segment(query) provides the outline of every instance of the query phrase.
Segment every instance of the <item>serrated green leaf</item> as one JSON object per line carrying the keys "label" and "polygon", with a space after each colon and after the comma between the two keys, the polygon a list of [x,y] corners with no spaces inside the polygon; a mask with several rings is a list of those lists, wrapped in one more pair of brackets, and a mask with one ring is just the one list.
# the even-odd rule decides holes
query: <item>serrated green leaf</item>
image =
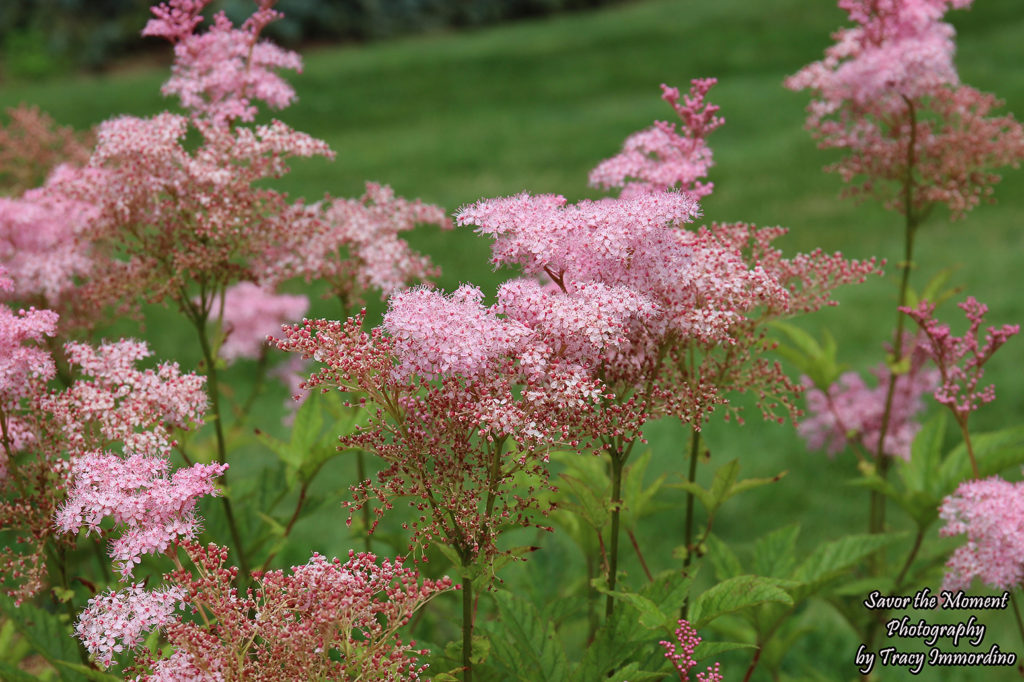
{"label": "serrated green leaf", "polygon": [[710,658],[716,657],[725,652],[739,649],[750,648],[757,648],[754,644],[738,642],[712,642],[702,641],[694,650],[693,657],[696,662]]}
{"label": "serrated green leaf", "polygon": [[611,590],[607,589],[602,580],[591,581],[599,592],[631,605],[639,614],[639,623],[644,627],[650,629],[660,629],[668,622],[672,622],[673,618],[666,614],[650,599],[637,593]]}
{"label": "serrated green leaf", "polygon": [[[1024,464],[1024,426],[1017,426],[997,431],[971,435],[972,446],[979,469],[979,474],[982,478],[997,474],[1010,467]],[[961,443],[950,452],[939,471],[939,475],[944,487],[943,494],[951,494],[961,482],[975,478],[965,444]]]}
{"label": "serrated green leaf", "polygon": [[296,413],[292,428],[290,441],[291,449],[299,456],[299,467],[306,458],[306,454],[320,438],[323,425],[322,405],[318,391],[312,391]]}
{"label": "serrated green leaf", "polygon": [[873,553],[898,540],[905,538],[905,533],[888,533],[886,534],[864,534],[850,535],[818,546],[794,572],[793,579],[803,584],[794,590],[794,598],[799,601],[820,588],[826,583],[842,574]]}
{"label": "serrated green leaf", "polygon": [[293,448],[292,444],[281,440],[271,435],[261,431],[257,431],[255,435],[260,443],[264,445],[274,453],[283,464],[290,468],[298,468],[301,464],[301,453],[296,452]]}
{"label": "serrated green leaf", "polygon": [[942,498],[941,481],[936,474],[941,464],[943,444],[947,420],[944,410],[927,422],[916,435],[912,443],[910,461],[899,459],[897,464],[901,478],[909,491],[918,491],[929,494],[938,499]]}
{"label": "serrated green leaf", "polygon": [[654,603],[665,615],[666,619],[664,626],[670,629],[674,629],[678,611],[685,601],[697,571],[696,567],[687,574],[677,570],[668,570],[655,575],[652,580],[641,589],[639,594]]}
{"label": "serrated green leaf", "polygon": [[[591,682],[606,679],[609,673],[620,668],[631,659],[637,658],[639,653],[649,642],[648,631],[638,630],[632,613],[624,614],[625,609],[617,609],[610,618],[605,621],[598,630],[592,644],[586,649],[583,660],[574,670],[571,678],[572,682]],[[641,638],[636,638],[639,633]]]}
{"label": "serrated green leaf", "polygon": [[98,670],[89,667],[81,663],[75,663],[63,660],[59,660],[54,663],[60,668],[62,673],[65,671],[73,671],[83,676],[87,679],[96,682],[122,682],[123,678]]}
{"label": "serrated green leaf", "polygon": [[755,542],[753,550],[753,566],[755,574],[771,577],[781,578],[789,575],[797,560],[796,553],[796,543],[800,530],[799,525],[793,524],[776,530],[762,537]]}
{"label": "serrated green leaf", "polygon": [[616,671],[610,678],[605,678],[610,682],[660,682],[664,680],[665,676],[664,672],[656,672],[644,671],[640,669],[640,663],[633,662]]}
{"label": "serrated green leaf", "polygon": [[700,629],[722,615],[735,612],[767,602],[776,602],[792,606],[794,601],[787,591],[778,585],[777,581],[760,576],[748,575],[741,575],[719,583],[701,594],[694,602],[690,612],[689,620],[695,628]]}
{"label": "serrated green leaf", "polygon": [[763,478],[753,478],[743,479],[735,483],[730,492],[729,498],[746,491],[774,483],[779,481],[788,474],[787,469],[774,476]]}
{"label": "serrated green leaf", "polygon": [[578,478],[564,472],[559,478],[572,494],[574,502],[573,508],[577,510],[580,516],[588,525],[597,530],[604,528],[610,517],[609,502],[607,497],[599,497],[597,491]]}
{"label": "serrated green leaf", "polygon": [[[23,604],[19,607],[15,607],[13,601],[5,595],[0,594],[0,609],[14,624],[20,635],[28,642],[32,649],[56,667],[59,662],[80,659],[76,641],[72,636],[70,627],[63,624],[58,616],[47,612],[31,604]],[[83,679],[82,675],[71,669],[58,669],[61,678],[67,682],[77,682]]]}
{"label": "serrated green leaf", "polygon": [[490,624],[496,631],[491,638],[496,659],[503,663],[505,668],[519,679],[529,682],[563,682],[568,676],[568,666],[564,649],[555,632],[553,623],[542,621],[536,608],[527,601],[517,598],[504,590],[492,594],[500,615],[500,630],[496,625]]}
{"label": "serrated green leaf", "polygon": [[732,494],[733,486],[738,476],[740,467],[738,459],[734,459],[719,467],[715,472],[709,491],[713,507],[710,511],[716,511]]}
{"label": "serrated green leaf", "polygon": [[743,570],[738,557],[732,549],[713,534],[707,537],[708,554],[705,556],[710,560],[714,570],[716,579],[722,581],[742,574]]}
{"label": "serrated green leaf", "polygon": [[713,510],[713,500],[710,492],[695,482],[685,480],[666,485],[667,487],[681,489],[693,495],[709,513]]}

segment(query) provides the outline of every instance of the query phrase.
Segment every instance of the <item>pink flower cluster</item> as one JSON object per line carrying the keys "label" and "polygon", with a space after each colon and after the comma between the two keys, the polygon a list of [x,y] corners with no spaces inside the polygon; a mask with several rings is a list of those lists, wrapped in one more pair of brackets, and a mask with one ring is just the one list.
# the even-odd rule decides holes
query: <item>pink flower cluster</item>
{"label": "pink flower cluster", "polygon": [[396,196],[392,188],[367,182],[365,194],[357,199],[333,199],[321,208],[317,230],[310,236],[296,235],[279,241],[273,251],[273,261],[263,274],[265,280],[272,282],[294,276],[303,276],[307,281],[322,280],[329,284],[331,294],[339,297],[347,309],[361,301],[361,292],[374,289],[387,296],[414,281],[422,281],[439,273],[427,256],[415,253],[399,235],[421,224],[435,225],[443,229],[450,229],[451,225],[442,208],[416,200],[412,201]]}
{"label": "pink flower cluster", "polygon": [[965,423],[969,415],[981,405],[995,400],[995,390],[993,384],[979,389],[979,384],[984,372],[983,366],[1006,341],[1020,331],[1020,325],[1004,325],[999,328],[987,327],[984,343],[980,343],[978,337],[984,316],[988,310],[987,306],[970,297],[959,305],[966,315],[969,327],[962,337],[953,336],[950,328],[934,318],[934,305],[923,300],[916,309],[904,307],[899,310],[909,315],[920,327],[924,335],[922,347],[940,369],[941,383],[935,391],[934,396],[937,401],[948,406],[958,420]]}
{"label": "pink flower cluster", "polygon": [[[693,653],[702,640],[690,623],[681,618],[675,631],[676,641],[662,641],[658,643],[666,649],[665,657],[671,660],[679,673],[681,682],[689,681],[689,671],[696,666],[696,662],[693,658]],[[720,671],[720,664],[716,662],[713,667],[709,666],[706,672],[697,673],[697,682],[722,682],[724,678]]]}
{"label": "pink flower cluster", "polygon": [[[39,387],[55,375],[55,367],[52,359],[47,351],[35,345],[44,342],[44,337],[55,335],[58,316],[50,310],[20,310],[16,313],[5,305],[0,305],[0,411],[8,414],[19,407],[19,401],[38,393]],[[14,284],[0,265],[0,290],[12,291]]]}
{"label": "pink flower cluster", "polygon": [[57,126],[51,117],[37,108],[23,104],[6,110],[7,125],[0,125],[0,193],[15,196],[28,189],[39,186],[57,166],[63,163],[82,165],[87,161],[91,144],[90,135],[77,133],[69,127]]}
{"label": "pink flower cluster", "polygon": [[145,635],[154,629],[163,627],[176,618],[175,613],[184,596],[184,592],[178,587],[147,591],[142,584],[133,584],[119,591],[108,591],[90,599],[88,606],[80,615],[75,628],[75,635],[100,665],[106,668],[113,663],[114,654],[133,649],[143,643]]}
{"label": "pink flower cluster", "polygon": [[[7,295],[24,301],[36,301],[51,308],[58,308],[76,284],[76,278],[88,275],[92,268],[92,260],[88,247],[78,239],[80,234],[95,212],[89,204],[70,199],[44,187],[26,192],[17,199],[0,198],[0,263],[6,267],[15,284],[14,291]],[[61,167],[54,174],[52,182],[57,183],[69,167]]]}
{"label": "pink flower cluster", "polygon": [[300,319],[310,306],[307,296],[274,294],[251,282],[241,282],[225,290],[222,303],[223,314],[221,320],[226,338],[220,348],[220,356],[229,363],[239,358],[258,358],[265,350],[267,336],[278,332],[282,324]]}
{"label": "pink flower cluster", "polygon": [[652,127],[636,133],[627,138],[619,154],[602,162],[590,172],[590,185],[606,189],[621,187],[623,196],[676,189],[701,197],[710,194],[714,184],[702,182],[712,165],[712,151],[706,142],[706,137],[725,122],[717,114],[719,107],[706,102],[706,94],[717,81],[713,78],[692,80],[690,90],[681,103],[679,90],[662,84],[663,99],[671,105],[681,120],[680,132],[672,122],[656,121]]}
{"label": "pink flower cluster", "polygon": [[109,552],[122,576],[129,577],[143,554],[157,554],[165,552],[178,537],[193,538],[201,525],[194,510],[198,499],[207,495],[215,496],[219,493],[212,480],[227,471],[228,464],[195,465],[169,473],[170,464],[166,459],[137,455],[122,458],[112,454],[97,452],[80,455],[72,460],[70,472],[73,483],[68,492],[68,500],[58,511],[54,521],[61,532],[75,532],[84,526],[88,532],[101,532],[100,523],[108,516],[118,525],[121,535],[111,543]]}
{"label": "pink flower cluster", "polygon": [[427,379],[448,375],[479,376],[488,370],[497,358],[513,354],[529,334],[529,330],[521,324],[497,316],[492,309],[482,307],[483,293],[476,287],[463,285],[448,298],[431,289],[421,288],[398,292],[391,296],[383,324],[392,339],[392,346],[399,361],[398,375],[404,379],[417,375]]}
{"label": "pink flower cluster", "polygon": [[[177,536],[192,537],[199,525],[194,509],[199,496],[218,494],[212,479],[226,471],[227,464],[197,465],[170,473],[169,455],[172,445],[171,428],[187,428],[201,420],[206,407],[205,380],[193,374],[182,375],[176,364],[166,363],[154,369],[139,370],[134,365],[151,354],[145,342],[124,340],[94,348],[83,344],[69,343],[64,347],[69,362],[80,367],[83,375],[64,391],[40,397],[37,409],[52,416],[62,446],[69,456],[67,498],[57,511],[53,522],[62,533],[76,532],[81,528],[102,533],[100,524],[108,515],[119,526],[120,536],[111,543],[110,553],[123,575],[129,576],[143,553],[163,553]],[[119,443],[124,455],[108,451]]]}
{"label": "pink flower cluster", "polygon": [[1024,580],[1024,483],[1010,483],[998,477],[962,482],[954,494],[945,498],[939,510],[940,518],[947,522],[939,534],[946,537],[962,534],[967,535],[967,543],[955,550],[948,562],[942,589],[952,591],[968,589],[976,577],[995,589],[1012,590]]}
{"label": "pink flower cluster", "polygon": [[[401,640],[397,632],[432,597],[453,587],[450,579],[420,580],[416,572],[403,566],[401,559],[378,561],[374,555],[350,553],[346,562],[314,554],[307,564],[293,567],[289,575],[279,570],[256,575],[256,585],[241,595],[234,585],[238,569],[226,565],[227,549],[212,544],[204,547],[194,542],[181,543],[194,569],[183,568],[164,576],[169,586],[147,592],[139,584],[94,598],[76,626],[76,634],[103,667],[112,664],[115,654],[139,648],[146,633],[159,627],[173,651],[166,659],[144,650],[136,652],[136,669],[144,672],[137,679],[151,682],[184,680],[238,680],[359,679],[399,682],[418,680],[426,667],[415,660],[427,652]],[[175,612],[178,605],[202,617],[186,620]]]}
{"label": "pink flower cluster", "polygon": [[[872,371],[878,381],[874,387],[869,387],[857,372],[847,372],[825,391],[815,387],[806,376],[802,379],[808,390],[806,394],[807,408],[811,415],[799,423],[798,430],[812,450],[824,448],[831,456],[840,453],[850,442],[858,442],[872,456],[878,449],[888,391],[894,373],[883,363]],[[909,460],[912,442],[920,426],[914,419],[924,408],[922,395],[935,389],[939,382],[939,373],[935,368],[925,368],[926,355],[919,352],[912,355],[909,371],[896,375],[894,392],[884,439],[881,449],[883,453]]]}
{"label": "pink flower cluster", "polygon": [[355,394],[369,410],[370,420],[342,442],[378,455],[386,464],[375,480],[354,487],[354,501],[347,505],[352,514],[374,499],[379,517],[400,497],[415,509],[418,519],[407,524],[412,532],[410,551],[439,540],[454,548],[467,566],[481,556],[487,562],[502,552],[495,545],[503,526],[534,525],[533,516],[547,511],[534,492],[547,486],[546,452],[556,441],[576,446],[575,434],[596,432],[592,403],[599,386],[592,378],[556,358],[526,357],[513,341],[527,330],[482,305],[480,291],[466,286],[450,298],[424,288],[394,296],[383,327],[368,333],[361,330],[361,316],[342,323],[319,320],[286,329],[286,338],[276,345],[320,362],[323,367],[304,384],[308,389],[334,387]]}
{"label": "pink flower cluster", "polygon": [[855,26],[838,30],[833,36],[837,43],[826,50],[825,59],[807,66],[786,81],[786,86],[794,90],[813,89],[820,99],[811,106],[812,120],[833,112],[846,100],[862,107],[876,106],[893,113],[903,106],[901,98],[914,99],[933,93],[937,87],[957,84],[959,80],[953,65],[954,28],[941,20],[948,7],[961,8],[969,6],[974,0],[840,0],[838,5],[848,13]]}
{"label": "pink flower cluster", "polygon": [[822,147],[845,149],[851,153],[828,169],[839,173],[852,195],[877,196],[891,209],[908,212],[917,222],[934,203],[947,204],[953,218],[961,217],[992,193],[992,186],[1001,178],[992,170],[1004,166],[1017,166],[1024,157],[1024,129],[1011,115],[991,116],[990,112],[1001,104],[996,98],[959,83],[953,64],[953,28],[940,20],[948,7],[963,8],[972,0],[842,0],[839,5],[847,10],[857,26],[836,32],[837,44],[827,50],[825,59],[809,65],[785,82],[793,90],[811,89],[817,98],[809,105],[807,126]]}
{"label": "pink flower cluster", "polygon": [[251,100],[261,100],[278,109],[288,106],[295,98],[294,90],[276,73],[277,69],[301,71],[301,60],[298,55],[258,38],[264,27],[283,16],[269,6],[273,3],[264,2],[239,30],[234,27],[223,12],[217,13],[209,30],[202,35],[194,32],[203,21],[201,11],[211,0],[172,0],[151,8],[156,18],[149,20],[142,35],[163,37],[174,43],[175,61],[171,78],[162,88],[164,95],[178,95],[183,106],[195,115],[221,125],[237,120],[252,121],[257,111]]}

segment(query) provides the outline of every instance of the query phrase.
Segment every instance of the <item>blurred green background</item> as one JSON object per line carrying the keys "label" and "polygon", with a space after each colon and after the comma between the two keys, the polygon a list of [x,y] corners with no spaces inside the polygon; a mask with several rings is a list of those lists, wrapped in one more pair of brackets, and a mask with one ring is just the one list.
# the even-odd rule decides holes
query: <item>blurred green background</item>
{"label": "blurred green background", "polygon": [[[803,126],[807,94],[783,90],[782,79],[820,56],[845,15],[825,0],[639,0],[587,11],[458,31],[446,30],[370,44],[318,45],[303,49],[305,71],[291,78],[300,101],[277,116],[295,128],[327,140],[337,153],[337,160],[301,162],[275,186],[306,198],[360,195],[365,179],[391,184],[398,194],[440,204],[450,211],[476,199],[525,191],[561,193],[571,200],[599,195],[585,185],[589,169],[617,151],[628,134],[673,113],[659,98],[660,82],[685,88],[691,78],[713,76],[720,80],[709,96],[727,121],[709,140],[715,154],[714,193],[702,203],[705,219],[787,225],[792,231],[779,243],[788,254],[818,247],[857,258],[877,256],[895,264],[902,256],[902,220],[872,204],[839,200],[840,180],[820,170],[836,156],[818,151]],[[713,419],[705,433],[714,463],[740,457],[743,476],[764,476],[790,470],[783,482],[738,498],[716,520],[716,534],[742,547],[770,529],[801,523],[801,547],[867,528],[867,493],[844,482],[856,475],[853,457],[808,453],[790,426],[767,425],[751,411],[743,428]],[[954,224],[938,210],[921,229],[913,282],[919,287],[942,268],[956,268],[952,282],[991,307],[990,324],[1020,322],[1024,316],[1022,285],[1024,173],[1010,169],[996,190],[996,205],[984,205]],[[0,109],[25,101],[39,106],[61,123],[84,129],[116,114],[149,115],[177,105],[158,94],[169,64],[169,48],[162,57],[122,63],[103,75],[62,76],[45,80],[10,78],[0,86]],[[974,8],[949,15],[958,32],[957,64],[963,82],[1005,98],[1008,111],[1024,112],[1024,7],[1019,0],[978,0]],[[840,358],[861,371],[878,363],[895,322],[896,268],[890,265],[885,276],[839,292],[840,305],[798,322],[810,332],[828,328],[840,342]],[[345,496],[352,464],[336,459],[318,483],[325,504],[299,524],[279,564],[303,562],[311,550],[338,555],[353,544],[336,500]],[[488,292],[514,273],[490,270],[488,242],[462,228],[445,234],[423,229],[411,239],[444,269],[439,285],[448,290],[471,281]],[[852,679],[856,638],[821,604],[804,613],[811,632],[796,644],[787,669],[797,676],[816,671],[829,679]],[[508,587],[542,600],[554,597],[582,562],[572,545],[558,535],[539,538],[545,550],[501,573]],[[998,400],[976,412],[971,423],[978,432],[1014,425],[1024,411],[1024,344],[1016,338],[987,366],[986,379],[996,383]],[[165,310],[147,309],[147,334],[159,357],[177,357],[187,369],[195,367],[199,356],[191,331]],[[668,507],[647,523],[640,538],[653,569],[675,566],[671,551],[682,538],[681,497],[667,498]],[[683,472],[684,427],[668,423],[651,425],[648,434],[655,456],[650,474]],[[993,616],[987,641],[1021,652],[1019,636],[1005,614]],[[254,443],[232,457],[233,471],[255,472],[273,458]],[[260,427],[278,434],[283,388],[259,402]],[[949,671],[938,677],[928,668],[918,679],[979,679],[975,670]],[[961,312],[949,303],[940,313],[958,334],[964,327]],[[253,367],[240,362],[229,371],[229,380],[244,387]],[[736,678],[748,656],[723,657],[728,679]],[[315,299],[312,316],[338,316],[332,303]],[[636,581],[642,574],[624,545],[625,568]],[[108,335],[139,333],[126,322],[108,329]],[[371,302],[370,320],[379,319],[384,304]],[[906,525],[895,510],[890,516],[897,527]],[[986,679],[1003,679],[998,672],[982,671]],[[279,9],[288,14],[291,2],[280,0]],[[887,671],[883,679],[904,679]]]}

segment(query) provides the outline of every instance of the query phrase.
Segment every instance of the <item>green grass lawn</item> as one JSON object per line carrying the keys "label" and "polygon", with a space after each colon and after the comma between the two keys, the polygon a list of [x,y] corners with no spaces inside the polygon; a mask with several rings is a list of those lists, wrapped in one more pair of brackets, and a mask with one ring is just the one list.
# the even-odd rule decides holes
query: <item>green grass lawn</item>
{"label": "green grass lawn", "polygon": [[[338,154],[335,162],[303,161],[277,185],[294,196],[357,195],[366,179],[391,184],[399,194],[442,204],[450,211],[479,198],[526,191],[562,193],[571,200],[598,195],[586,185],[587,173],[597,162],[617,152],[626,135],[672,113],[659,97],[662,82],[685,88],[690,78],[714,76],[720,80],[709,96],[727,122],[710,140],[717,164],[710,174],[716,190],[703,204],[705,219],[790,226],[782,247],[791,252],[819,247],[857,257],[879,256],[897,264],[902,246],[902,218],[871,205],[838,200],[839,179],[820,171],[834,157],[818,151],[802,126],[807,95],[782,89],[782,79],[821,55],[844,15],[825,0],[645,0],[594,11],[467,32],[429,35],[364,46],[322,47],[305,54],[305,71],[292,79],[300,101],[278,116],[294,127],[328,141]],[[742,544],[789,523],[801,523],[803,549],[839,533],[866,529],[866,494],[843,483],[855,474],[853,460],[808,453],[789,427],[767,426],[751,413],[744,428],[712,422],[705,434],[717,462],[739,456],[746,476],[791,472],[777,487],[741,498],[716,521],[717,535]],[[997,205],[984,205],[956,224],[937,211],[921,230],[914,282],[919,285],[943,268],[956,267],[953,282],[989,305],[992,325],[1024,320],[1020,270],[1024,246],[1024,172],[1010,170],[996,190]],[[137,68],[106,76],[0,85],[0,108],[24,101],[38,105],[63,123],[85,128],[116,114],[150,115],[173,105],[158,94],[167,69]],[[958,66],[963,81],[1006,99],[1008,109],[1024,116],[1024,15],[1019,0],[979,0],[974,10],[951,13],[958,32]],[[841,358],[859,369],[878,362],[895,318],[896,267],[889,267],[886,278],[840,292],[841,305],[801,322],[808,330],[830,329],[839,341]],[[489,269],[489,244],[466,230],[444,233],[422,230],[412,240],[443,267],[443,288],[473,281],[487,291],[512,274]],[[856,643],[822,606],[805,615],[813,632],[795,648],[791,670],[796,676],[814,668],[830,679],[850,679]],[[971,419],[978,430],[1011,426],[1024,410],[1024,342],[1017,338],[997,355],[986,376],[997,383],[999,399]],[[299,525],[286,559],[301,562],[311,549],[329,554],[343,552],[351,540],[336,503],[331,501]],[[655,568],[672,566],[671,549],[682,542],[682,515],[677,507],[660,513],[641,539]],[[199,353],[179,350],[194,343],[189,332],[159,310],[150,310],[150,336],[159,356],[179,357],[186,367],[194,366]],[[650,431],[654,473],[681,471],[685,431],[676,424],[657,424]],[[321,494],[342,494],[350,474],[348,462],[335,461],[321,483]],[[536,579],[516,565],[503,573],[509,587],[537,592]],[[254,472],[269,455],[254,447],[250,459],[236,467]],[[276,423],[280,394],[261,402],[261,413]],[[572,555],[569,544],[545,537],[551,556]],[[995,640],[1019,651],[1015,633],[1009,629]],[[947,305],[946,316],[959,331],[959,311]],[[334,316],[336,311],[321,300],[315,313]],[[626,570],[640,574],[632,556],[626,555]],[[233,373],[244,384],[246,368],[240,365]],[[742,666],[748,659],[738,656],[722,659]],[[537,558],[537,571],[550,559]],[[735,666],[726,678],[739,679]]]}

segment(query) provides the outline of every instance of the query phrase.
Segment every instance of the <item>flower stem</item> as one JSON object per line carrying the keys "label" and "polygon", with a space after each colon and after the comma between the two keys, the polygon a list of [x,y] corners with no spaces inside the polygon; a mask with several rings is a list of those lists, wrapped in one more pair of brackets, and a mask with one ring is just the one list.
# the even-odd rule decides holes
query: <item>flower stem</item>
{"label": "flower stem", "polygon": [[[371,553],[371,536],[370,532],[371,526],[371,511],[369,507],[364,504],[361,509],[364,525],[364,546],[367,553]],[[356,457],[357,475],[361,486],[366,480],[365,452],[361,450],[356,450]]]}
{"label": "flower stem", "polygon": [[[621,497],[621,484],[622,474],[625,458],[621,447],[610,447],[612,484],[611,501],[612,505],[611,518],[611,535],[608,549],[609,557],[608,567],[609,571],[608,582],[609,590],[615,590],[618,561],[618,552],[620,525],[620,518],[622,502]],[[614,597],[609,593],[606,600],[606,619],[610,619],[614,611]]]}
{"label": "flower stem", "polygon": [[[189,315],[197,331],[205,363],[217,444],[217,462],[226,463],[226,449],[220,400],[219,383],[216,362],[206,330],[206,316]],[[250,568],[229,497],[225,494],[221,498],[242,575],[248,580]],[[221,483],[227,488],[227,471],[221,477]]]}
{"label": "flower stem", "polygon": [[471,660],[472,650],[473,614],[472,601],[473,597],[472,580],[469,575],[464,575],[462,582],[462,612],[462,633],[463,637],[462,660],[464,671],[463,682],[472,682],[472,664]]}
{"label": "flower stem", "polygon": [[[904,258],[900,265],[902,272],[899,293],[899,307],[906,306],[916,230],[921,218],[914,210],[914,169],[916,161],[915,149],[917,134],[916,110],[913,101],[905,97],[910,121],[910,138],[908,142],[905,177],[903,183],[903,208],[905,219],[904,244]],[[899,375],[895,369],[890,368],[889,382],[875,456],[877,474],[884,480],[888,474],[890,461],[884,450],[884,443],[890,424],[896,384]],[[884,532],[886,511],[886,500],[884,495],[877,491],[871,491],[869,531],[876,534]],[[897,323],[893,349],[893,365],[901,362],[903,347],[904,313],[898,312]],[[878,553],[875,560],[876,574],[884,573],[884,554]]]}
{"label": "flower stem", "polygon": [[[684,560],[684,570],[692,564],[692,546],[694,526],[694,494],[687,490],[684,535],[684,541],[686,552]],[[694,428],[691,431],[691,438],[689,454],[689,461],[688,480],[691,484],[695,482],[699,450],[700,437],[698,429]],[[680,618],[685,619],[688,611],[688,599],[683,602],[681,609]]]}

